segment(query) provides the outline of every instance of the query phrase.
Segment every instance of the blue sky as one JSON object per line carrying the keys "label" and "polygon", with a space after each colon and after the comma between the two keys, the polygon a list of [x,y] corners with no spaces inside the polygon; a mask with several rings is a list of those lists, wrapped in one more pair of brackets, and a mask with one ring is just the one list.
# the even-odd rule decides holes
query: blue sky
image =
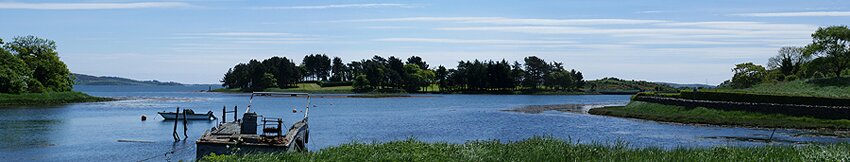
{"label": "blue sky", "polygon": [[227,69],[238,63],[253,59],[263,59],[273,56],[284,56],[300,61],[305,54],[320,53],[341,57],[345,62],[369,58],[374,55],[404,57],[419,55],[432,65],[456,66],[456,61],[473,59],[518,60],[533,55],[552,61],[565,62],[565,67],[581,70],[589,80],[604,77],[670,82],[717,84],[731,77],[731,69],[736,63],[749,62],[764,64],[781,46],[802,46],[810,42],[810,34],[820,26],[845,25],[850,21],[850,1],[675,1],[500,1],[496,0],[468,1],[172,1],[0,1],[0,38],[7,40],[14,36],[34,35],[56,41],[63,61],[76,73],[124,77],[146,80],[176,81],[187,83],[217,83]]}

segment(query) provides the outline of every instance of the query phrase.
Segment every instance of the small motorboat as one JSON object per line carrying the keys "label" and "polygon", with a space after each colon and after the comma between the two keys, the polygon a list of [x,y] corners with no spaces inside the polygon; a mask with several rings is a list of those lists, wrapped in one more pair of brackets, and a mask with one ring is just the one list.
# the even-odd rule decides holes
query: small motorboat
{"label": "small motorboat", "polygon": [[204,114],[200,114],[196,113],[191,109],[185,109],[184,108],[183,113],[169,112],[158,112],[158,114],[162,116],[165,120],[183,120],[185,115],[186,120],[211,120],[216,119],[212,111],[208,111],[208,112]]}

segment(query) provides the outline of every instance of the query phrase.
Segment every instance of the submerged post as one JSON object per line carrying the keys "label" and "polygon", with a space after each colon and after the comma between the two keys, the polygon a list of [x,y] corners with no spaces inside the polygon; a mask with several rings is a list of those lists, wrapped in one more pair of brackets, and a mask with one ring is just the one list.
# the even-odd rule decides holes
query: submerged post
{"label": "submerged post", "polygon": [[177,107],[175,113],[175,118],[173,130],[173,134],[172,134],[175,141],[179,141],[180,139],[179,134],[176,132],[177,128],[178,121],[179,117],[180,109],[181,108]]}
{"label": "submerged post", "polygon": [[223,106],[222,113],[222,119],[221,123],[226,123],[226,115],[227,109],[226,111],[226,106],[227,105]]}
{"label": "submerged post", "polygon": [[188,130],[187,123],[188,125],[187,114],[185,110],[184,109],[183,115],[184,113],[183,120],[184,139],[186,139],[187,141],[188,137],[187,132]]}
{"label": "submerged post", "polygon": [[237,106],[234,106],[233,114],[234,116],[234,122],[236,122],[238,118],[237,113],[238,115],[237,111],[237,109],[238,111]]}

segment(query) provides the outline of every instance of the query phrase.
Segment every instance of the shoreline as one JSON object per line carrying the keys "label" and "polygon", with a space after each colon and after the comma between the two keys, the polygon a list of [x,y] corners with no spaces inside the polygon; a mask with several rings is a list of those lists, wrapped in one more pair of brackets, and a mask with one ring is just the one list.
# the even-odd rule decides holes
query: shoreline
{"label": "shoreline", "polygon": [[70,92],[59,92],[37,93],[11,94],[0,94],[0,107],[30,106],[51,105],[56,105],[76,103],[94,102],[98,102],[115,101],[119,99],[112,98],[91,96],[81,92],[73,91]]}
{"label": "shoreline", "polygon": [[[775,129],[796,130],[808,133],[799,135],[833,136],[832,137],[846,138],[850,136],[845,134],[850,133],[850,120],[844,119],[840,120],[822,119],[806,117],[798,117],[773,114],[766,114],[749,112],[713,110],[700,107],[694,108],[689,108],[636,101],[624,106],[609,106],[590,109],[588,113],[594,115],[643,120],[676,124],[706,126],[733,127],[763,129]],[[660,113],[645,109],[670,109]],[[720,118],[712,118],[711,116]]]}

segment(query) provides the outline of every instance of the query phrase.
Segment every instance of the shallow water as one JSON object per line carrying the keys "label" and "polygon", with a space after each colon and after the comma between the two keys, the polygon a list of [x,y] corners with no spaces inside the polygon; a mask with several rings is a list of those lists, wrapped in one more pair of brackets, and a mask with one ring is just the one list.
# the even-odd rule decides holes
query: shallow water
{"label": "shallow water", "polygon": [[[365,142],[380,142],[413,138],[428,141],[441,141],[459,143],[471,140],[497,139],[503,141],[514,141],[536,136],[550,136],[585,143],[604,143],[625,142],[633,147],[665,147],[754,146],[767,144],[758,140],[735,140],[751,138],[767,138],[772,130],[760,129],[685,125],[553,111],[547,111],[537,114],[503,111],[531,105],[586,104],[621,105],[628,102],[630,96],[622,95],[543,96],[509,95],[421,95],[426,97],[398,98],[314,98],[310,112],[310,134],[309,149],[315,150],[354,141]],[[77,86],[76,90],[99,96],[126,98],[121,101],[48,106],[0,108],[0,156],[2,161],[162,161],[193,160],[195,156],[194,140],[218,121],[194,121],[189,124],[189,141],[174,142],[171,135],[174,122],[165,122],[155,113],[161,111],[174,111],[175,107],[191,108],[198,112],[214,111],[219,118],[222,106],[227,105],[229,110],[235,105],[239,106],[239,113],[243,112],[249,95],[239,94],[207,93],[194,92],[209,89],[205,86],[183,87]],[[302,117],[302,113],[292,114],[292,108],[303,110],[305,98],[255,97],[252,110],[261,115],[285,118],[285,124],[290,124]],[[800,131],[780,130],[773,136],[780,141],[799,142],[837,142],[850,140],[831,137],[793,137]],[[148,121],[140,121],[140,115],[148,115]]]}

